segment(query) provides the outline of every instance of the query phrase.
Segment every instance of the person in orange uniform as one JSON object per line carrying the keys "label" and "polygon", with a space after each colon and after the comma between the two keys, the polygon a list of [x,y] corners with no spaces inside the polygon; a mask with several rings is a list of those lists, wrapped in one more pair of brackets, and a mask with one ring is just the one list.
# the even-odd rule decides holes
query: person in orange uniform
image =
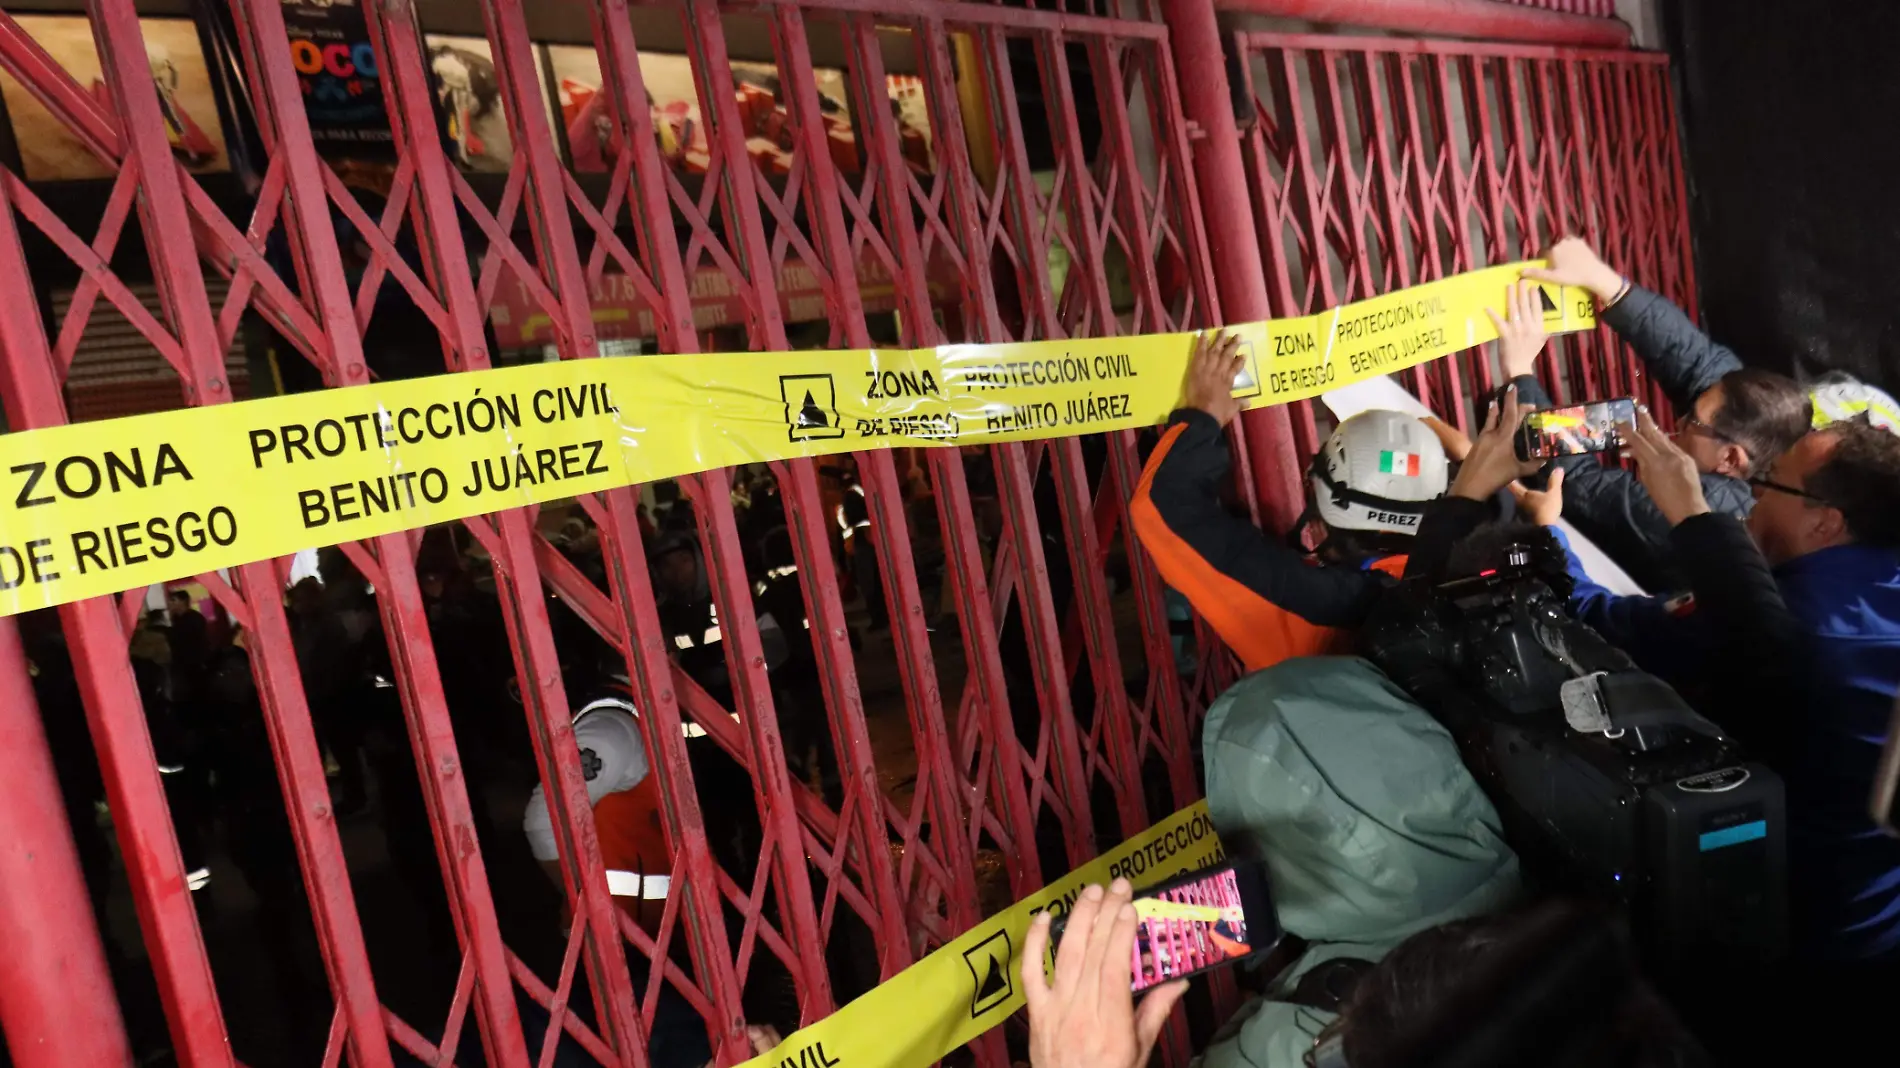
{"label": "person in orange uniform", "polygon": [[[655,934],[669,893],[673,853],[664,828],[658,782],[651,769],[635,706],[617,691],[585,705],[573,718],[573,732],[594,816],[597,838],[610,889],[623,910],[650,934]],[[672,984],[663,982],[649,1040],[649,1057],[653,1068],[698,1068],[711,1060],[712,1052],[704,1022]],[[534,856],[559,884],[559,850],[542,786],[535,786],[524,812],[524,827]],[[648,966],[644,956],[629,951],[628,960],[637,991],[644,992]]]}
{"label": "person in orange uniform", "polygon": [[[1440,438],[1424,421],[1403,412],[1368,410],[1341,422],[1314,460],[1309,478],[1312,500],[1294,531],[1301,534],[1315,518],[1326,534],[1311,555],[1269,537],[1252,523],[1223,509],[1218,493],[1232,466],[1224,430],[1240,411],[1232,385],[1245,366],[1237,336],[1208,332],[1197,337],[1183,387],[1183,397],[1147,463],[1130,505],[1131,525],[1166,583],[1184,596],[1252,673],[1297,656],[1348,653],[1353,631],[1399,576],[1432,569],[1471,528],[1466,511],[1452,517],[1433,504],[1445,495],[1450,467]],[[1509,352],[1528,345],[1533,353],[1545,343],[1542,323],[1514,313],[1498,319],[1502,344]],[[1513,397],[1507,395],[1493,417],[1522,418]],[[1515,457],[1496,458],[1514,469],[1499,484],[1517,475]]]}

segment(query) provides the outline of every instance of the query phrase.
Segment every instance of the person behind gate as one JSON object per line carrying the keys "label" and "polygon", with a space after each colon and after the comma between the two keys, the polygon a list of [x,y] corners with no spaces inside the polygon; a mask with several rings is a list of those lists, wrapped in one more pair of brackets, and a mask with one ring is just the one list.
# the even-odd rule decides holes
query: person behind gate
{"label": "person behind gate", "polygon": [[[1169,587],[1181,593],[1252,672],[1295,657],[1348,651],[1353,631],[1400,575],[1438,567],[1458,539],[1487,517],[1483,509],[1451,508],[1442,503],[1449,477],[1446,453],[1437,433],[1414,416],[1392,411],[1367,411],[1341,422],[1314,460],[1309,481],[1312,500],[1292,535],[1297,539],[1315,514],[1326,534],[1311,557],[1266,535],[1252,523],[1223,509],[1218,495],[1231,463],[1223,430],[1241,410],[1231,385],[1243,366],[1236,336],[1209,334],[1197,338],[1179,405],[1147,463],[1130,504],[1131,525]],[[1517,459],[1507,445],[1472,449],[1450,494],[1489,501],[1501,486],[1538,469]],[[1507,362],[1532,360],[1546,341],[1540,315],[1513,306],[1500,321],[1500,349]],[[1513,427],[1522,416],[1509,389],[1492,416]]]}
{"label": "person behind gate", "polygon": [[[574,717],[573,730],[610,890],[620,907],[649,934],[657,934],[669,892],[672,852],[662,820],[659,784],[651,769],[637,711],[620,686],[614,685],[602,696],[584,706]],[[662,982],[648,1047],[652,1068],[701,1068],[713,1055],[704,1022],[671,984]],[[560,885],[560,855],[543,786],[536,784],[526,806],[523,825],[535,858]],[[644,989],[649,965],[640,954],[629,950],[628,961],[637,992]]]}

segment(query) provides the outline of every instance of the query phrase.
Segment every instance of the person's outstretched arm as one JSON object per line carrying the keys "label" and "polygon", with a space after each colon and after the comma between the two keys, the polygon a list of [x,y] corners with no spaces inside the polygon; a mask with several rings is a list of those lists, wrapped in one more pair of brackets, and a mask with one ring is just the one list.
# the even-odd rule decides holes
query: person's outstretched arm
{"label": "person's outstretched arm", "polygon": [[[1596,454],[1559,457],[1553,463],[1565,472],[1564,509],[1618,563],[1651,587],[1669,573],[1670,525],[1631,472],[1603,462]],[[1551,251],[1551,270],[1525,272],[1531,278],[1555,277],[1565,284],[1583,285],[1597,293],[1607,321],[1620,314],[1634,293],[1623,293],[1624,281],[1606,266],[1581,241],[1568,238]],[[1552,398],[1535,374],[1535,351],[1504,344],[1506,324],[1500,320],[1501,361],[1522,403],[1537,410],[1555,406]]]}
{"label": "person's outstretched arm", "polygon": [[1232,464],[1223,429],[1239,411],[1230,389],[1241,359],[1231,338],[1202,337],[1190,364],[1182,408],[1174,413],[1146,466],[1128,510],[1133,530],[1168,585],[1182,594],[1252,671],[1289,657],[1329,651],[1337,628],[1359,625],[1388,580],[1385,576],[1351,568],[1310,566],[1297,551],[1272,539],[1247,520],[1227,513],[1218,494]]}
{"label": "person's outstretched arm", "polygon": [[1577,237],[1565,237],[1548,252],[1549,269],[1526,269],[1525,276],[1537,280],[1583,287],[1596,297],[1600,319],[1635,349],[1672,403],[1685,407],[1725,375],[1742,367],[1741,362],[1729,348],[1716,343],[1681,309],[1657,293],[1631,283],[1607,265],[1587,243]]}
{"label": "person's outstretched arm", "polygon": [[1221,423],[1204,411],[1187,407],[1175,413],[1147,464],[1129,507],[1133,529],[1168,585],[1182,594],[1252,671],[1291,656],[1322,651],[1331,638],[1320,631],[1361,623],[1386,582],[1381,575],[1352,568],[1310,566],[1299,552],[1270,538],[1248,520],[1230,514],[1219,501],[1219,488],[1229,473],[1230,459]]}

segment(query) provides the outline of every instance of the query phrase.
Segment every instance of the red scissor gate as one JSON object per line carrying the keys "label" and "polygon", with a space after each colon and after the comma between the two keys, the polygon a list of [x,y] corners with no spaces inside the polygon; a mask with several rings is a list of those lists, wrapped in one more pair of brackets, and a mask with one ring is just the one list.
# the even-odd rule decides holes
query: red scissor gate
{"label": "red scissor gate", "polygon": [[[131,0],[92,0],[108,104],[70,79],[11,20],[0,16],[0,63],[117,173],[93,233],[77,234],[14,173],[0,174],[0,291],[31,294],[21,231],[38,230],[82,271],[66,321],[46,323],[24,298],[0,307],[0,390],[14,430],[64,422],[63,371],[92,308],[115,306],[175,368],[193,405],[231,400],[222,355],[246,314],[262,317],[335,387],[368,381],[362,342],[378,286],[399,287],[438,330],[446,372],[489,366],[485,324],[501,283],[519,285],[548,318],[563,359],[598,355],[588,295],[607,272],[622,274],[651,307],[663,350],[698,349],[689,280],[715,270],[742,302],[748,347],[787,348],[777,272],[794,259],[816,276],[833,346],[870,346],[858,265],[873,260],[892,278],[902,345],[1166,331],[1220,323],[1214,262],[1264,254],[1273,312],[1300,312],[1524,253],[1563,228],[1581,228],[1678,299],[1690,295],[1685,218],[1663,66],[1637,54],[1236,33],[1255,113],[1241,116],[1261,242],[1207,241],[1166,20],[1141,5],[1073,4],[1063,10],[923,0],[800,0],[643,6],[687,43],[706,135],[704,181],[687,181],[660,156],[626,0],[596,0],[588,11],[618,152],[606,177],[581,182],[561,160],[536,71],[535,12],[517,0],[480,3],[514,155],[502,183],[478,190],[444,153],[423,33],[411,3],[364,2],[400,162],[376,218],[317,156],[276,0],[230,0],[248,105],[265,150],[252,216],[231,220],[173,159]],[[428,1064],[454,1063],[469,1018],[490,1065],[548,1063],[522,1036],[519,990],[602,1063],[641,1066],[659,981],[671,981],[711,1024],[721,1062],[743,1059],[747,986],[788,980],[805,1023],[854,996],[826,965],[846,914],[871,935],[877,978],[895,973],[986,914],[979,873],[996,869],[1017,898],[1199,794],[1191,736],[1232,666],[1202,634],[1191,678],[1179,674],[1161,588],[1123,521],[1140,462],[1135,434],[995,447],[973,467],[954,449],[927,453],[941,531],[912,530],[890,453],[859,455],[904,707],[874,730],[858,680],[816,469],[806,460],[775,464],[810,621],[840,786],[830,798],[789,773],[724,471],[685,480],[727,648],[734,707],[725,707],[674,666],[657,615],[633,489],[578,501],[600,536],[607,582],[590,580],[516,510],[467,521],[493,568],[533,746],[563,856],[573,924],[559,972],[536,973],[504,943],[415,568],[421,530],[344,547],[374,588],[461,954],[459,977],[443,1018],[401,1019],[375,980],[283,606],[286,560],[198,577],[244,631],[335,1011],[322,1064],[391,1065],[391,1043]],[[20,1064],[123,1064],[127,1045],[50,779],[14,620],[0,621],[0,675],[10,763],[0,807],[19,852],[6,871],[9,923],[41,933],[17,944],[0,989]],[[126,648],[144,591],[60,608],[142,932],[181,1064],[235,1063]],[[613,906],[601,866],[550,615],[555,598],[618,651],[637,696],[676,854],[657,945]],[[712,855],[682,727],[690,723],[745,768],[761,829],[756,874],[741,881]],[[727,46],[764,33],[781,77],[787,148],[769,176],[748,151]],[[892,55],[923,80],[935,166],[909,166],[885,89]],[[814,44],[842,56],[859,166],[842,169],[828,141],[813,73]],[[957,634],[932,643],[912,543],[940,535]],[[129,227],[142,234],[164,314],[147,314],[108,264]],[[1450,363],[1411,375],[1414,388],[1459,410],[1486,373]],[[993,545],[978,532],[967,475],[988,464],[1003,522]],[[1621,362],[1595,338],[1572,395],[1615,383]],[[913,754],[915,788],[886,795],[872,735],[883,753]],[[344,217],[370,250],[370,268],[352,283],[332,223]],[[1008,1063],[1002,1031],[974,1047],[980,1064]],[[584,973],[592,1022],[563,1011]],[[1032,667],[1026,679],[1006,666],[1005,630]],[[636,988],[623,949],[660,965]],[[1109,557],[1127,558],[1129,582],[1110,588]],[[1166,1042],[1177,1064],[1188,1046],[1179,1027]],[[228,280],[222,301],[207,299],[207,278]],[[950,300],[932,296],[948,265]]]}
{"label": "red scissor gate", "polygon": [[[1686,203],[1666,56],[1552,46],[1347,37],[1239,29],[1231,38],[1244,63],[1244,90],[1256,112],[1245,146],[1273,313],[1293,316],[1537,252],[1567,233],[1586,237],[1613,264],[1694,312],[1695,296]],[[1559,403],[1630,394],[1643,398],[1666,420],[1671,407],[1604,331],[1552,340],[1542,371]],[[1501,383],[1492,360],[1440,361],[1402,374],[1405,386],[1460,428],[1473,431],[1474,398]],[[1310,404],[1295,419],[1302,456],[1310,458],[1319,438]]]}

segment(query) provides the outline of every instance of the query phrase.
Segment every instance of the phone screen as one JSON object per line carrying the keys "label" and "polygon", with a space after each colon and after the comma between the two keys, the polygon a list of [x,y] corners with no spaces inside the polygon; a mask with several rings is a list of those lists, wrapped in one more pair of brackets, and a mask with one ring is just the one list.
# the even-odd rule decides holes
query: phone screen
{"label": "phone screen", "polygon": [[[1230,864],[1195,872],[1140,891],[1134,900],[1138,926],[1131,954],[1132,990],[1139,992],[1170,981],[1195,975],[1273,948],[1282,937],[1260,865]],[[1062,929],[1058,926],[1054,939],[1059,943]]]}
{"label": "phone screen", "polygon": [[1622,447],[1623,443],[1617,428],[1618,423],[1634,423],[1635,405],[1632,399],[1624,398],[1533,412],[1526,416],[1519,433],[1518,451],[1525,459],[1550,458],[1612,451]]}

